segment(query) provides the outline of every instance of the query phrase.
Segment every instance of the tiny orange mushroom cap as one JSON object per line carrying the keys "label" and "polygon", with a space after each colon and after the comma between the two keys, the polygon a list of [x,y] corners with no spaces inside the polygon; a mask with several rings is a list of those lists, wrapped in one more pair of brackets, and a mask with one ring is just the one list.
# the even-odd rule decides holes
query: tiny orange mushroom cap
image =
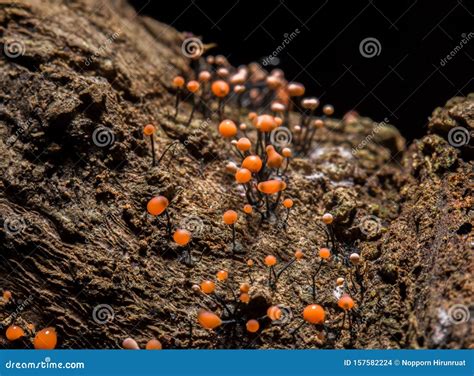
{"label": "tiny orange mushroom cap", "polygon": [[172,83],[176,88],[180,88],[184,86],[185,82],[184,78],[181,76],[176,76],[175,78],[174,76]]}
{"label": "tiny orange mushroom cap", "polygon": [[304,256],[304,254],[301,250],[297,250],[295,253],[295,257],[297,260],[301,260]]}
{"label": "tiny orange mushroom cap", "polygon": [[248,304],[250,300],[250,297],[248,293],[241,293],[240,297],[240,301],[246,304]]}
{"label": "tiny orange mushroom cap", "polygon": [[260,326],[258,321],[253,319],[247,321],[246,326],[247,331],[251,333],[254,333],[258,331]]}
{"label": "tiny orange mushroom cap", "polygon": [[232,210],[227,210],[223,215],[223,220],[225,224],[230,225],[234,224],[237,220],[238,219],[238,215],[236,211]]}
{"label": "tiny orange mushroom cap", "polygon": [[35,349],[46,350],[50,350],[55,348],[57,343],[57,336],[56,331],[53,327],[49,327],[44,329],[43,329],[37,333],[34,339],[34,345]]}
{"label": "tiny orange mushroom cap", "polygon": [[287,158],[290,158],[292,155],[292,150],[289,148],[283,148],[282,153],[283,156]]}
{"label": "tiny orange mushroom cap", "polygon": [[177,229],[173,235],[173,239],[178,245],[183,246],[187,245],[190,242],[191,238],[191,233],[188,231],[184,229]]}
{"label": "tiny orange mushroom cap", "polygon": [[264,262],[268,267],[276,265],[277,261],[275,256],[271,255],[269,255],[265,257]]}
{"label": "tiny orange mushroom cap", "polygon": [[206,281],[202,281],[200,285],[201,289],[201,291],[205,293],[206,294],[210,294],[214,292],[215,288],[215,284],[214,282],[209,280],[204,280]]}
{"label": "tiny orange mushroom cap", "polygon": [[235,123],[231,120],[227,119],[222,121],[219,125],[219,132],[222,136],[227,138],[234,137],[237,133],[237,127]]}
{"label": "tiny orange mushroom cap", "polygon": [[147,206],[147,210],[151,215],[156,216],[160,215],[161,214],[165,211],[169,204],[169,202],[167,198],[163,196],[157,196],[153,198],[148,202]]}
{"label": "tiny orange mushroom cap", "polygon": [[267,310],[267,316],[273,321],[278,320],[281,318],[282,314],[282,310],[277,306],[270,306]]}
{"label": "tiny orange mushroom cap", "polygon": [[321,248],[319,251],[319,256],[323,259],[328,259],[331,255],[331,253],[329,249],[327,248]]}
{"label": "tiny orange mushroom cap", "polygon": [[252,178],[251,171],[245,168],[239,168],[235,174],[235,178],[237,183],[243,184],[248,183],[251,179]]}
{"label": "tiny orange mushroom cap", "polygon": [[260,157],[253,155],[249,156],[247,156],[242,162],[242,168],[245,168],[249,170],[254,173],[256,173],[260,171],[262,167],[263,163]]}
{"label": "tiny orange mushroom cap", "polygon": [[7,290],[6,289],[3,293],[3,300],[8,301],[12,298],[12,294],[11,291]]}
{"label": "tiny orange mushroom cap", "polygon": [[328,213],[325,213],[322,217],[322,221],[327,225],[332,224],[334,219],[332,214]]}
{"label": "tiny orange mushroom cap", "polygon": [[200,86],[199,82],[197,81],[192,80],[187,83],[187,88],[190,92],[195,93],[199,90]]}
{"label": "tiny orange mushroom cap", "polygon": [[286,184],[284,181],[278,180],[270,180],[259,183],[257,187],[260,192],[267,194],[274,194],[286,189]]}
{"label": "tiny orange mushroom cap", "polygon": [[311,304],[313,305],[309,305],[304,309],[303,313],[303,316],[304,320],[313,324],[320,324],[324,322],[325,316],[325,312],[324,310],[321,306],[316,304]]}
{"label": "tiny orange mushroom cap", "polygon": [[293,205],[294,203],[292,199],[291,199],[288,198],[283,201],[283,206],[287,208],[288,209],[290,209]]}
{"label": "tiny orange mushroom cap", "polygon": [[254,261],[252,259],[249,259],[248,261],[247,259],[247,263],[248,267],[252,267],[254,265]]}
{"label": "tiny orange mushroom cap", "polygon": [[257,116],[258,116],[256,112],[249,112],[248,116],[249,120],[253,120],[257,118]]}
{"label": "tiny orange mushroom cap", "polygon": [[302,84],[294,82],[292,82],[288,84],[287,89],[289,95],[293,97],[294,96],[300,96],[304,95],[305,91],[305,87]]}
{"label": "tiny orange mushroom cap", "polygon": [[247,214],[251,214],[253,210],[252,206],[250,204],[246,204],[245,206],[244,204],[243,211]]}
{"label": "tiny orange mushroom cap", "polygon": [[200,310],[198,314],[198,321],[200,325],[206,329],[211,329],[211,330],[216,328],[222,324],[222,320],[215,314],[209,311],[201,310]]}
{"label": "tiny orange mushroom cap", "polygon": [[146,136],[150,136],[155,132],[155,128],[152,124],[148,124],[144,127],[143,131]]}
{"label": "tiny orange mushroom cap", "polygon": [[272,145],[268,145],[266,149],[267,155],[268,156],[267,161],[267,165],[272,168],[279,168],[283,164],[283,160],[284,160],[283,156],[278,153]]}
{"label": "tiny orange mushroom cap", "polygon": [[221,270],[219,271],[218,271],[216,275],[218,280],[220,281],[224,281],[228,279],[228,272],[225,270]]}
{"label": "tiny orange mushroom cap", "polygon": [[277,123],[275,121],[274,117],[270,115],[261,115],[257,117],[255,126],[258,129],[262,132],[266,133],[270,132],[277,127]]}
{"label": "tiny orange mushroom cap", "polygon": [[160,341],[156,339],[152,339],[148,341],[146,345],[146,350],[160,350],[162,349],[162,345]]}
{"label": "tiny orange mushroom cap", "polygon": [[251,145],[251,143],[249,139],[244,137],[238,140],[236,146],[240,151],[246,151],[250,149]]}
{"label": "tiny orange mushroom cap", "polygon": [[14,341],[26,335],[23,329],[15,325],[12,325],[8,327],[6,331],[6,336],[9,341]]}
{"label": "tiny orange mushroom cap", "polygon": [[349,295],[345,294],[338,300],[338,306],[342,309],[348,311],[346,310],[351,310],[354,306],[354,302],[352,298]]}
{"label": "tiny orange mushroom cap", "polygon": [[240,292],[243,293],[248,293],[250,289],[250,285],[247,283],[242,283],[240,286]]}
{"label": "tiny orange mushroom cap", "polygon": [[220,98],[227,96],[230,90],[228,83],[222,80],[217,80],[217,81],[212,82],[211,89],[214,95]]}

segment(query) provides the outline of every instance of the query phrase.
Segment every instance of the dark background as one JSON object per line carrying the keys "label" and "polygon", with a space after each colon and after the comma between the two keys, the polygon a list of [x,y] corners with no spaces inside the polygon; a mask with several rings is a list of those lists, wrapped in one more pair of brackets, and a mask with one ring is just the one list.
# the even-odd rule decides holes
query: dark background
{"label": "dark background", "polygon": [[[279,1],[188,1],[174,0],[170,1],[130,0],[139,13],[153,17],[182,31],[189,31],[203,37],[204,43],[216,42],[218,46],[211,54],[225,54],[233,65],[257,61],[270,54],[284,41],[285,35],[299,29],[299,33],[278,56],[280,62],[278,66],[284,70],[288,79],[304,83],[308,94],[319,97],[322,103],[332,103],[338,117],[353,109],[378,121],[387,120],[398,127],[407,139],[418,138],[426,132],[427,120],[434,108],[442,105],[450,98],[457,95],[466,95],[473,90],[474,35],[443,67],[441,62],[470,32],[474,32],[474,1],[404,1],[390,2],[385,0],[369,1]],[[380,55],[370,58],[363,57],[359,50],[360,42],[367,37],[377,38],[381,45]]]}

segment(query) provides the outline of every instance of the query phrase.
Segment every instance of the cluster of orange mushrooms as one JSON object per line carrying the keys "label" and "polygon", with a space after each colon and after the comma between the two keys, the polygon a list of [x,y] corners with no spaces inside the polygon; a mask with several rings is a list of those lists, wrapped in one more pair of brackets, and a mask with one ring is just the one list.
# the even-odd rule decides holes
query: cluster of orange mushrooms
{"label": "cluster of orange mushrooms", "polygon": [[[187,82],[183,76],[176,76],[171,83],[176,90],[175,117],[179,116],[181,102],[191,99],[192,108],[185,125],[191,125],[197,110],[206,118],[215,116],[219,135],[229,142],[230,152],[235,155],[224,167],[226,172],[234,176],[236,184],[240,185],[245,199],[240,208],[229,209],[222,214],[222,222],[232,228],[232,240],[229,257],[236,251],[236,237],[235,226],[241,210],[246,215],[258,214],[261,222],[276,221],[285,229],[294,202],[291,197],[283,197],[289,183],[287,174],[291,159],[295,155],[304,156],[312,151],[315,134],[324,127],[327,117],[333,114],[334,108],[330,105],[324,105],[321,117],[314,114],[320,103],[317,98],[303,98],[305,87],[299,83],[286,81],[282,70],[276,69],[269,73],[256,63],[234,69],[223,56],[209,56],[205,59],[200,57],[194,73],[195,77]],[[229,278],[229,270],[217,270],[216,280],[209,279],[192,286],[193,291],[219,308],[220,313],[204,309],[198,310],[197,321],[200,326],[209,330],[219,330],[224,326],[239,325],[250,333],[258,333],[271,322],[281,323],[284,308],[276,303],[268,308],[266,314],[260,317],[246,317],[245,307],[252,300],[249,291],[255,280],[252,276],[255,263],[253,259],[247,259],[248,280],[235,287],[233,278]],[[316,278],[320,268],[333,262],[341,262],[355,268],[354,275],[359,277],[360,254],[343,252],[333,232],[333,216],[328,212],[320,218],[327,238],[325,246],[320,248],[312,258],[320,261],[312,274],[313,301],[316,301]],[[168,236],[184,251],[179,260],[192,262],[190,247],[193,235],[188,229],[180,228],[173,229],[168,212],[169,200],[163,196],[155,196],[147,204],[148,213],[153,216],[166,215]],[[268,269],[267,286],[274,291],[281,275],[295,264],[308,257],[300,250],[296,250],[292,259],[280,266],[275,256],[267,255],[262,262]],[[355,302],[348,292],[357,290],[351,274],[351,291],[345,278],[340,277],[335,281],[337,304],[344,313],[341,328],[345,327],[346,315],[351,327],[351,315],[355,308]],[[305,307],[302,313],[302,324],[291,331],[295,334],[303,324],[308,323],[324,327],[327,311],[315,302]],[[145,135],[153,135],[146,129],[153,126],[147,125],[144,130]],[[278,137],[279,132],[287,137]]]}

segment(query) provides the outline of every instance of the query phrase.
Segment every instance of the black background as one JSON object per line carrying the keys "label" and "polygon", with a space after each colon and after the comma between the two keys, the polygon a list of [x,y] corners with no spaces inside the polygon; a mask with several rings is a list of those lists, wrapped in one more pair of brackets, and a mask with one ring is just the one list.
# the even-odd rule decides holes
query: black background
{"label": "black background", "polygon": [[[218,46],[211,54],[225,54],[233,65],[257,61],[270,54],[284,41],[285,35],[299,29],[299,33],[279,55],[279,67],[284,70],[288,79],[304,83],[308,94],[319,97],[322,103],[332,103],[338,117],[353,109],[378,121],[387,120],[398,127],[407,139],[418,138],[425,133],[428,118],[435,107],[443,105],[450,97],[467,94],[473,90],[474,35],[443,67],[441,62],[470,32],[474,32],[474,1],[401,1],[393,2],[384,0],[370,1],[279,1],[185,1],[175,0],[169,1],[131,0],[139,13],[153,17],[182,31],[189,31],[203,37],[204,43],[216,42]],[[380,54],[371,58],[364,58],[359,51],[360,42],[368,37],[376,38],[381,44]]]}

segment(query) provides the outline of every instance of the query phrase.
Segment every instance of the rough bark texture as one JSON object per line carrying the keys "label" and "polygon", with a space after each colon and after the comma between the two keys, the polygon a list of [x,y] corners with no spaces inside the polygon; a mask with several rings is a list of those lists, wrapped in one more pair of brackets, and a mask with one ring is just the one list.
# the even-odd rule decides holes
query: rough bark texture
{"label": "rough bark texture", "polygon": [[[309,158],[295,158],[291,163],[288,193],[295,201],[286,232],[268,223],[257,230],[258,218],[240,218],[236,227],[238,239],[246,252],[232,256],[228,249],[231,231],[220,222],[223,210],[242,207],[245,199],[223,167],[231,149],[216,135],[216,118],[207,124],[199,113],[189,126],[184,126],[191,106],[185,103],[176,122],[173,116],[174,94],[169,84],[174,74],[190,75],[189,62],[181,53],[182,34],[167,26],[136,14],[124,1],[38,1],[0,3],[0,34],[3,54],[0,64],[0,214],[3,222],[0,228],[0,288],[12,292],[13,298],[0,304],[1,325],[34,323],[37,328],[53,326],[58,330],[60,348],[118,348],[124,338],[131,336],[142,345],[151,337],[158,337],[166,348],[211,348],[234,347],[267,348],[465,348],[473,345],[472,320],[456,324],[450,316],[456,304],[469,309],[472,302],[473,198],[472,191],[473,167],[470,144],[456,149],[446,141],[449,130],[459,125],[473,133],[474,98],[454,98],[444,107],[435,110],[429,124],[429,135],[407,147],[395,128],[360,117],[353,122],[332,121],[317,134],[318,145]],[[309,277],[311,251],[324,243],[324,233],[316,224],[325,211],[333,212],[338,239],[361,251],[364,292],[355,294],[358,313],[352,332],[339,330],[342,314],[333,295],[337,276],[349,278],[348,269],[338,264],[323,269],[318,279],[318,303],[327,308],[327,333],[309,325],[292,337],[288,328],[297,326],[302,308],[312,302]],[[225,268],[231,271],[235,283],[247,280],[246,258],[256,259],[250,303],[242,315],[249,318],[262,316],[271,303],[283,304],[288,320],[287,325],[267,325],[259,335],[249,336],[239,326],[234,334],[225,328],[212,334],[195,326],[190,336],[190,322],[194,323],[199,307],[217,308],[191,290],[191,286]],[[154,194],[165,194],[171,201],[170,210],[174,223],[194,228],[192,249],[196,256],[204,251],[203,259],[191,269],[176,260],[176,247],[167,240],[165,228],[146,214],[146,202]],[[276,293],[266,287],[267,271],[260,260],[271,252],[283,262],[299,247],[309,256],[281,277]],[[142,134],[143,125],[152,122],[160,125],[156,145],[158,152],[177,139],[183,145],[177,153],[165,157],[160,167],[151,168],[149,142]],[[99,131],[115,140],[104,147],[98,147],[92,138]],[[13,344],[1,338],[2,347],[31,347],[31,331],[24,340]],[[18,42],[22,53],[15,57],[14,42]],[[102,305],[112,308],[113,318],[102,310]]]}

